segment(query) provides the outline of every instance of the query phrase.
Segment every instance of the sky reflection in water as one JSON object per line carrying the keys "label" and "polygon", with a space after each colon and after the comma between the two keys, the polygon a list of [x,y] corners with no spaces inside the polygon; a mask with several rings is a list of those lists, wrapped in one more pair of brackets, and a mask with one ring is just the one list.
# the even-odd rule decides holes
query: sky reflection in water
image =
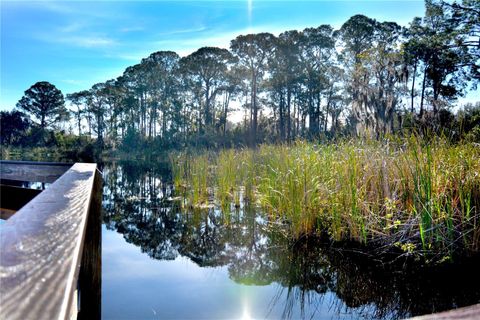
{"label": "sky reflection in water", "polygon": [[[266,318],[277,319],[282,317],[287,290],[277,283],[264,286],[246,285],[238,284],[229,279],[227,266],[201,268],[187,258],[179,256],[174,260],[156,260],[141,252],[140,248],[126,242],[122,235],[102,227],[102,266],[103,270],[102,287],[102,319],[262,319]],[[335,296],[329,293],[317,302],[307,306],[305,313],[307,319],[313,314],[318,318],[328,319],[332,318],[351,319],[348,315],[338,313],[338,303],[333,307]],[[292,310],[292,318],[297,318],[301,316],[300,305],[295,305]],[[279,293],[278,304],[274,301]]]}
{"label": "sky reflection in water", "polygon": [[332,248],[313,238],[294,241],[285,235],[285,227],[278,221],[269,222],[254,208],[243,203],[238,209],[183,210],[169,198],[176,197],[169,184],[168,172],[162,164],[136,162],[112,163],[104,166],[102,264],[102,318],[107,319],[275,319],[284,318],[303,319],[402,319],[411,316],[447,310],[480,302],[480,277],[478,273],[478,261],[469,265],[453,265],[447,268],[394,270],[373,264],[364,256]]}

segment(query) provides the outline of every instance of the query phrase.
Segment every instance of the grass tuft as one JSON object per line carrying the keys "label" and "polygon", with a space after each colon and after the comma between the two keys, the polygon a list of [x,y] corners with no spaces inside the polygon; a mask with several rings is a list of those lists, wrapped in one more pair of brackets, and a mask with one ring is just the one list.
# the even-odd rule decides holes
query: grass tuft
{"label": "grass tuft", "polygon": [[185,188],[189,203],[194,206],[205,203],[213,189],[215,199],[226,209],[231,205],[237,207],[243,202],[260,207],[269,219],[289,223],[293,237],[325,232],[335,241],[352,241],[400,249],[406,254],[449,256],[456,251],[478,252],[480,247],[480,229],[478,224],[480,209],[480,147],[469,143],[453,145],[441,139],[425,142],[414,136],[407,139],[382,142],[372,141],[345,141],[335,144],[320,145],[304,142],[298,142],[292,145],[263,145],[256,149],[226,150],[215,153],[192,156],[177,154],[171,157],[174,182],[177,188]]}

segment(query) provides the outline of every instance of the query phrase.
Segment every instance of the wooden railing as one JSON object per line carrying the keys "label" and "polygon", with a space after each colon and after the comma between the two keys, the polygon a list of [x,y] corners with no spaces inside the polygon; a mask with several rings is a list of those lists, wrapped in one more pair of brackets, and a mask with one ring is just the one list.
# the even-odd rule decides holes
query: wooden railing
{"label": "wooden railing", "polygon": [[472,320],[476,320],[480,319],[480,304],[470,306],[456,309],[443,312],[426,315],[411,318],[408,320],[442,320],[453,319]]}
{"label": "wooden railing", "polygon": [[[14,181],[31,181],[43,183],[52,183],[43,192],[32,192],[22,188],[2,185],[2,195],[0,207],[11,206],[11,199],[25,192],[30,194],[24,198],[30,201],[15,213],[0,226],[0,319],[100,319],[101,298],[101,177],[97,171],[96,164],[77,163],[73,165],[25,162],[0,161],[0,176],[2,184]],[[9,191],[9,197],[4,196],[4,190]]]}
{"label": "wooden railing", "polygon": [[16,161],[0,161],[0,173],[1,179],[4,179],[18,181],[37,182],[46,183],[52,183],[58,179],[62,175],[72,166],[72,164],[49,162]]}

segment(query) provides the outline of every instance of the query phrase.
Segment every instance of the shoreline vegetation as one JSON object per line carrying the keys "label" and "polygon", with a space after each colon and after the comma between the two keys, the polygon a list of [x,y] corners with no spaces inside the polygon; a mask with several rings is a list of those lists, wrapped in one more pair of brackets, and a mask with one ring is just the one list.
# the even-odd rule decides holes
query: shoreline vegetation
{"label": "shoreline vegetation", "polygon": [[373,250],[375,257],[390,252],[430,263],[477,255],[480,249],[479,213],[480,209],[480,102],[459,103],[458,99],[477,89],[479,83],[478,4],[469,0],[458,1],[428,0],[425,4],[425,16],[414,18],[407,27],[357,14],[349,18],[337,29],[328,24],[297,30],[285,31],[277,35],[266,32],[238,35],[231,40],[229,48],[203,47],[183,57],[172,51],[156,51],[126,69],[121,76],[66,95],[48,81],[39,81],[28,88],[13,110],[0,112],[1,159],[103,162],[130,160],[142,162],[144,170],[170,158],[176,190],[186,195],[184,206],[194,210],[218,207],[227,214],[237,207],[247,204],[261,211],[266,219],[286,228],[293,240],[306,236],[323,236],[337,243],[345,241]]}
{"label": "shoreline vegetation", "polygon": [[398,257],[405,257],[431,264],[477,255],[480,247],[480,146],[474,143],[453,144],[444,139],[436,137],[429,141],[413,136],[408,138],[379,141],[367,140],[345,140],[341,142],[318,145],[311,142],[299,141],[291,145],[261,145],[255,149],[232,149],[215,152],[178,152],[170,154],[173,182],[177,192],[184,195],[183,205],[189,209],[207,209],[216,204],[227,215],[242,203],[257,206],[270,222],[286,225],[290,237],[296,239],[306,236],[325,236],[334,243],[349,242],[366,250],[372,250],[375,257],[393,253]]}

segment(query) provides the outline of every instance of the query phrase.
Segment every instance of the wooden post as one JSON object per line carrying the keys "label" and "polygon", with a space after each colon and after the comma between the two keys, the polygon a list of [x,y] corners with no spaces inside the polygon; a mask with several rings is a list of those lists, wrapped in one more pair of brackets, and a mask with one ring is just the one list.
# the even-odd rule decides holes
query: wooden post
{"label": "wooden post", "polygon": [[101,174],[97,171],[95,175],[95,179],[92,199],[88,216],[86,235],[83,249],[82,262],[80,270],[78,290],[80,299],[79,308],[78,319],[87,320],[101,319],[101,237],[102,209],[101,203],[102,201],[102,179]]}

